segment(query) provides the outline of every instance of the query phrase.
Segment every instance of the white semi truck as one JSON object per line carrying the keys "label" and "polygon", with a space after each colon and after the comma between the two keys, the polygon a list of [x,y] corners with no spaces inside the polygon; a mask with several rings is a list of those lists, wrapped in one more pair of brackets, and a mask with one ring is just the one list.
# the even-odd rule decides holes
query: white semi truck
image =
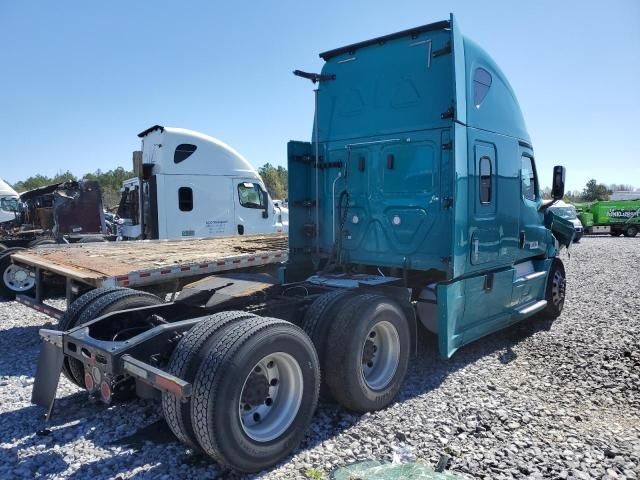
{"label": "white semi truck", "polygon": [[288,224],[288,210],[271,199],[258,173],[246,159],[235,150],[218,139],[192,130],[155,125],[137,135],[142,139],[142,152],[134,152],[134,168],[138,176],[123,182],[121,201],[118,210],[118,238],[123,240],[142,239],[175,239],[267,233],[286,233]]}
{"label": "white semi truck", "polygon": [[0,178],[0,223],[13,221],[16,217],[17,207],[18,207],[19,195],[10,185]]}

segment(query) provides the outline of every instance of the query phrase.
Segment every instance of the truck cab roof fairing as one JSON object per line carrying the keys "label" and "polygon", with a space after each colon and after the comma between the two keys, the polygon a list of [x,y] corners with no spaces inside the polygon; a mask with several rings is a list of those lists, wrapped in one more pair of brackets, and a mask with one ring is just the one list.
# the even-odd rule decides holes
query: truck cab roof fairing
{"label": "truck cab roof fairing", "polygon": [[[260,179],[256,169],[237,151],[217,138],[192,130],[181,128],[156,126],[146,130],[143,139],[143,164],[154,164],[154,171],[159,174],[188,174],[226,176],[239,176]],[[182,161],[176,163],[175,158],[176,148],[184,149],[190,145],[197,147]]]}

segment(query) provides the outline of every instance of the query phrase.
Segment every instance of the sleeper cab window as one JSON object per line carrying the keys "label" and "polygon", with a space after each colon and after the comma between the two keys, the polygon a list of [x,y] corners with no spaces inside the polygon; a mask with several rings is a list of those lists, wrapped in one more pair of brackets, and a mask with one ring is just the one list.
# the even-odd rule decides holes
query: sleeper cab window
{"label": "sleeper cab window", "polygon": [[480,186],[480,202],[483,204],[487,204],[491,203],[492,197],[492,165],[491,160],[488,156],[484,156],[480,158],[479,166],[479,170],[480,174],[479,178]]}
{"label": "sleeper cab window", "polygon": [[181,211],[192,211],[193,207],[193,190],[189,187],[180,187],[178,191],[179,209]]}
{"label": "sleeper cab window", "polygon": [[241,182],[238,186],[239,201],[242,206],[248,208],[264,208],[264,196],[261,188],[259,184],[248,182]]}
{"label": "sleeper cab window", "polygon": [[198,146],[191,144],[181,144],[176,147],[174,154],[174,163],[177,164],[183,161],[193,154],[196,150]]}
{"label": "sleeper cab window", "polygon": [[474,105],[479,109],[482,102],[488,93],[492,83],[492,78],[490,73],[486,70],[482,68],[477,68],[474,73],[473,86],[474,84]]}
{"label": "sleeper cab window", "polygon": [[528,156],[522,156],[521,171],[522,194],[524,198],[533,201],[537,201],[537,183],[534,159]]}

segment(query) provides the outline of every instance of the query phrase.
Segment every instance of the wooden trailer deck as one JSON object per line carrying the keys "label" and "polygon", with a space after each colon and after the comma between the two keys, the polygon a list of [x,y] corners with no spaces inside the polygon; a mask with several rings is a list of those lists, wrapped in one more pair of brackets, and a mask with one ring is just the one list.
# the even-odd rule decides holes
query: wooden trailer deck
{"label": "wooden trailer deck", "polygon": [[160,240],[78,244],[41,248],[18,252],[11,257],[14,262],[29,265],[39,271],[44,271],[63,276],[70,280],[97,287],[104,286],[140,286],[167,282],[179,278],[283,262],[288,258],[287,234],[254,235],[166,241]]}

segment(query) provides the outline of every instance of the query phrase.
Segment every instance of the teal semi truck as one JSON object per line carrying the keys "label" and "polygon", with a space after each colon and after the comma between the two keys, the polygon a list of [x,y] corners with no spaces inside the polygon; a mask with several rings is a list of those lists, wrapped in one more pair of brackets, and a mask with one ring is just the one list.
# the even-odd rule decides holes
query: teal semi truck
{"label": "teal semi truck", "polygon": [[[439,353],[447,359],[467,343],[535,315],[557,318],[564,307],[566,270],[558,256],[561,245],[569,246],[575,232],[571,223],[554,214],[542,200],[533,147],[512,88],[498,66],[477,44],[462,36],[453,16],[445,20],[321,53],[325,63],[321,73],[294,72],[314,83],[316,107],[312,142],[289,142],[288,151],[290,206],[289,259],[279,270],[279,279],[258,269],[225,272],[185,287],[175,301],[166,303],[147,293],[119,287],[96,289],[79,297],[64,314],[60,331],[44,329],[32,401],[46,407],[50,419],[60,373],[106,403],[133,395],[161,398],[164,418],[180,441],[241,472],[256,472],[282,460],[300,443],[311,421],[320,395],[358,413],[388,407],[402,387],[420,327],[437,334]],[[553,168],[553,199],[563,197],[565,168]]]}
{"label": "teal semi truck", "polygon": [[627,237],[635,237],[638,233],[640,229],[640,201],[597,201],[590,204],[582,205],[579,212],[578,217],[583,225],[585,234],[609,234],[613,236],[618,236],[623,235]]}

